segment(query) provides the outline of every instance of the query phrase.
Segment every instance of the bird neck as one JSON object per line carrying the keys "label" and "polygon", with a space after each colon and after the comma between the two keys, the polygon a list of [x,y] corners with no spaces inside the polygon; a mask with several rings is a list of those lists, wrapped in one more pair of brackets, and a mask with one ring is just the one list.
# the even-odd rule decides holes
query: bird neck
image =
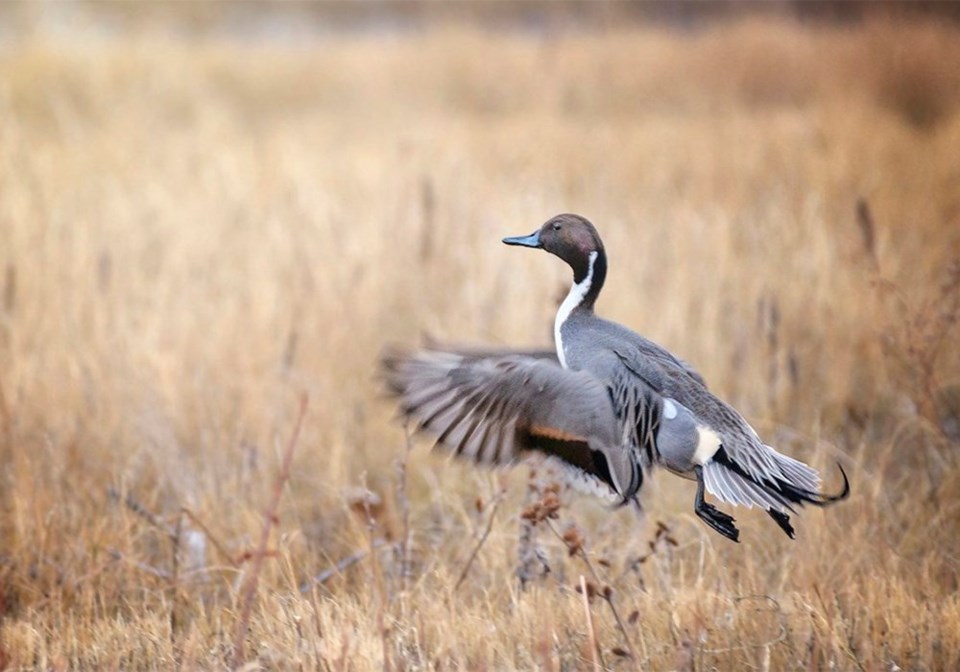
{"label": "bird neck", "polygon": [[566,297],[559,307],[555,320],[554,330],[555,342],[559,361],[563,368],[567,368],[566,354],[563,339],[563,326],[573,312],[586,312],[592,314],[594,303],[602,287],[606,273],[606,259],[604,253],[601,249],[590,253],[586,266],[582,268],[574,267],[574,281]]}
{"label": "bird neck", "polygon": [[574,267],[574,281],[557,314],[557,325],[562,324],[570,314],[576,310],[583,310],[592,311],[595,302],[603,286],[606,274],[607,266],[605,252],[601,249],[593,251],[589,254],[586,265],[579,268]]}
{"label": "bird neck", "polygon": [[581,270],[579,275],[575,269],[574,280],[568,298],[579,297],[575,304],[571,307],[570,311],[578,309],[592,311],[594,304],[602,289],[607,271],[607,262],[604,250],[602,248],[589,253],[588,260],[585,272]]}

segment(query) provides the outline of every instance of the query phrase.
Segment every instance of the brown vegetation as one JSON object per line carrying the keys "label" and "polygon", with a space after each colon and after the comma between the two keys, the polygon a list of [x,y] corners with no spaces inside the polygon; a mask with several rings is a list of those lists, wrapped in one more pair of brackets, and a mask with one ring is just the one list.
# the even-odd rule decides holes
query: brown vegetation
{"label": "brown vegetation", "polygon": [[[960,34],[933,24],[803,28],[784,23],[745,22],[691,34],[639,29],[549,38],[437,29],[421,36],[332,38],[296,47],[142,38],[58,43],[42,37],[5,46],[0,61],[0,667],[50,669],[216,668],[231,665],[244,632],[243,660],[269,669],[825,669],[955,669],[960,663],[960,349],[958,343],[960,231]],[[713,388],[739,406],[771,443],[832,473],[837,460],[849,468],[854,494],[844,505],[799,516],[794,543],[761,515],[737,510],[744,542],[736,546],[712,534],[691,515],[692,488],[674,478],[656,479],[645,495],[646,514],[612,511],[553,487],[547,473],[487,474],[447,462],[406,440],[378,390],[373,367],[383,344],[421,338],[528,345],[548,343],[555,299],[568,285],[565,269],[546,255],[523,255],[498,243],[563,210],[581,212],[598,224],[610,251],[611,269],[599,309],[696,362]],[[303,394],[311,399],[296,445],[289,443]],[[278,477],[286,450],[293,467]]]}

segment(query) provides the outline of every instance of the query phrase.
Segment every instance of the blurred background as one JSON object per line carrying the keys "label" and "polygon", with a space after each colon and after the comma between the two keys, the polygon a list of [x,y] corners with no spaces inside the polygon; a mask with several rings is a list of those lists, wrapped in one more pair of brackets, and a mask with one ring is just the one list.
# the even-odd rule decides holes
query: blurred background
{"label": "blurred background", "polygon": [[[216,668],[248,663],[252,669],[579,669],[592,665],[594,640],[607,669],[953,669],[960,665],[960,328],[960,2],[355,2],[332,3],[4,2],[0,10],[0,669]],[[416,345],[426,337],[462,344],[550,346],[554,310],[571,282],[564,264],[499,244],[566,210],[595,222],[610,252],[610,273],[598,309],[695,363],[713,390],[737,406],[773,446],[819,467],[833,490],[839,461],[851,476],[853,496],[839,507],[797,515],[793,543],[761,514],[733,509],[743,532],[739,546],[711,534],[692,514],[693,487],[665,476],[647,487],[642,518],[562,492],[559,519],[524,528],[518,514],[550,489],[551,474],[524,466],[496,475],[461,466],[406,438],[376,378],[377,359],[387,344]],[[624,628],[601,597],[593,601],[593,635],[574,587],[581,573],[610,589]],[[275,484],[304,394],[310,399],[288,477]],[[572,525],[583,535],[592,570],[557,537]],[[257,544],[272,496],[280,496],[265,558]],[[241,607],[251,581],[257,598],[248,616]]]}
{"label": "blurred background", "polygon": [[83,28],[106,35],[133,30],[169,31],[191,36],[229,35],[287,37],[294,33],[309,37],[354,31],[389,32],[419,31],[443,24],[459,24],[484,29],[540,32],[607,29],[629,25],[656,25],[687,29],[748,17],[851,24],[879,17],[894,20],[908,19],[957,20],[960,12],[955,3],[920,0],[893,2],[874,2],[870,0],[772,0],[761,2],[740,2],[733,0],[694,3],[654,0],[649,2],[554,0],[517,0],[502,2],[448,2],[372,0],[325,2],[250,0],[245,2],[183,3],[174,2],[114,3],[83,0],[72,2],[12,0],[4,4],[5,21],[14,32],[63,28],[72,31]]}

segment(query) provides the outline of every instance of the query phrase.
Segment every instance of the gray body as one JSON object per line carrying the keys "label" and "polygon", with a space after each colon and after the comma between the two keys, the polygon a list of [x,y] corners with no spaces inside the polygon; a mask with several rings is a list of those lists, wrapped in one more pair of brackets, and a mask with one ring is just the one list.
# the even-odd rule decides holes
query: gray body
{"label": "gray body", "polygon": [[[694,457],[698,444],[697,421],[690,407],[697,389],[706,391],[702,377],[690,367],[657,344],[618,324],[596,317],[591,311],[574,310],[560,328],[562,339],[558,347],[562,347],[567,369],[588,372],[599,380],[616,381],[619,388],[636,387],[638,394],[652,392],[658,404],[660,421],[652,456],[640,455],[644,467],[654,466],[649,461],[658,462],[680,475],[687,475],[694,466]],[[663,417],[662,398],[669,398],[676,402],[678,411],[676,417],[668,419]],[[722,403],[707,392],[706,397]],[[640,441],[634,437],[632,444],[639,445]]]}
{"label": "gray body", "polygon": [[[591,311],[575,310],[561,327],[564,354],[569,369],[587,371],[602,380],[625,380],[629,384],[649,388],[662,398],[672,400],[680,407],[675,419],[662,418],[656,445],[662,463],[677,474],[689,476],[694,466],[699,436],[698,428],[714,432],[731,458],[742,462],[748,472],[764,476],[779,476],[773,451],[760,440],[755,431],[730,405],[709,392],[703,379],[691,366],[662,347],[621,325],[598,317]],[[804,486],[815,489],[820,479],[810,468]]]}

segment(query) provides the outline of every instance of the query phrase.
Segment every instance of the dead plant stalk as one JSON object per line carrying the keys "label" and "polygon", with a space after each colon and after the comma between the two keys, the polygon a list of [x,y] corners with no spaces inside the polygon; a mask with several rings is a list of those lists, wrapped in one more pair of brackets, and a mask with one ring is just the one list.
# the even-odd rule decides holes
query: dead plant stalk
{"label": "dead plant stalk", "polygon": [[454,587],[454,593],[458,590],[463,583],[482,547],[491,533],[497,511],[505,495],[505,491],[501,490],[495,500],[488,519],[487,524],[480,538],[474,547]]}
{"label": "dead plant stalk", "polygon": [[[608,604],[625,642],[630,655],[632,659],[639,669],[640,661],[624,623],[613,601],[613,590],[602,589],[597,592]],[[598,586],[603,586],[604,582],[600,578],[583,545],[576,549],[576,553],[582,559],[590,572],[591,576]],[[567,541],[564,538],[554,526],[549,519],[545,521],[551,531],[566,545]],[[583,586],[583,590],[587,589]]]}
{"label": "dead plant stalk", "polygon": [[592,665],[594,672],[599,672],[601,668],[598,657],[598,644],[596,638],[590,607],[590,602],[585,577],[580,574],[580,585],[587,626],[591,656]]}
{"label": "dead plant stalk", "polygon": [[244,657],[244,643],[249,626],[252,605],[264,559],[267,553],[267,547],[272,528],[278,523],[277,512],[285,483],[289,479],[292,460],[308,405],[308,395],[304,394],[301,398],[297,420],[285,451],[280,471],[277,475],[270,503],[264,513],[264,519],[259,543],[252,557],[252,566],[241,593],[241,609],[235,637],[232,668],[237,669],[241,667]]}

